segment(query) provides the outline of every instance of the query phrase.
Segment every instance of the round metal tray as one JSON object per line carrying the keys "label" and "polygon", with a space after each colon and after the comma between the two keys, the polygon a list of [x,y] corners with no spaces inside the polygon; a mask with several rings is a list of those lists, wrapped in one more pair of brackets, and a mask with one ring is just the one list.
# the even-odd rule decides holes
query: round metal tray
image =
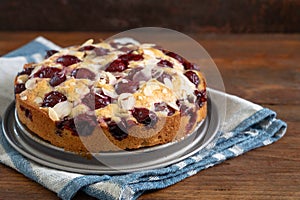
{"label": "round metal tray", "polygon": [[41,139],[26,128],[20,122],[15,111],[15,104],[13,101],[6,111],[4,118],[2,122],[2,126],[5,137],[12,147],[24,156],[42,165],[62,170],[79,173],[90,174],[116,174],[125,173],[148,169],[153,169],[163,167],[180,161],[194,154],[208,145],[217,135],[220,120],[216,105],[210,98],[208,104],[208,113],[207,117],[197,128],[194,132],[185,138],[179,141],[157,146],[130,151],[107,152],[93,153],[91,158],[87,158],[71,152],[65,151],[61,148],[52,145]]}

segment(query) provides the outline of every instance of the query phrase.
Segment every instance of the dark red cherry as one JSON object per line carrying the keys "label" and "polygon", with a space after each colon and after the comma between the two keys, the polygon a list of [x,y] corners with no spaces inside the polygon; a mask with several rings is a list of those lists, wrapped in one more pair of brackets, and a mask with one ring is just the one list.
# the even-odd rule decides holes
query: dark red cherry
{"label": "dark red cherry", "polygon": [[144,68],[142,67],[134,67],[136,68],[132,68],[128,73],[128,74],[126,78],[130,80],[133,80],[135,74],[142,70]]}
{"label": "dark red cherry", "polygon": [[75,69],[71,72],[71,76],[75,77],[77,79],[87,79],[94,80],[96,75],[93,72],[86,68],[77,68],[79,69]]}
{"label": "dark red cherry", "polygon": [[183,64],[185,70],[195,70],[200,71],[200,67],[195,64],[191,63],[187,61],[186,60]]}
{"label": "dark red cherry", "polygon": [[60,70],[62,69],[51,67],[45,67],[41,69],[34,74],[34,77],[45,78],[52,78],[54,75],[55,74],[62,71]]}
{"label": "dark red cherry", "polygon": [[192,112],[192,108],[191,108],[186,105],[185,105],[183,100],[177,100],[176,103],[177,105],[180,109],[180,114],[181,116],[185,116],[189,115],[190,112]]}
{"label": "dark red cherry", "polygon": [[57,134],[61,136],[63,128],[64,129],[66,129],[72,132],[72,135],[77,136],[78,136],[77,130],[74,122],[74,118],[69,119],[68,117],[65,117],[63,120],[56,122],[56,129],[57,127],[56,134]]}
{"label": "dark red cherry", "polygon": [[168,67],[173,68],[173,65],[170,61],[166,60],[162,60],[158,62],[157,65],[161,67]]}
{"label": "dark red cherry", "polygon": [[66,80],[66,75],[62,72],[57,72],[59,73],[55,73],[50,80],[49,83],[52,87],[54,87],[60,84]]}
{"label": "dark red cherry", "polygon": [[121,72],[127,69],[128,67],[127,68],[128,64],[128,61],[124,61],[120,59],[117,59],[115,60],[111,63],[109,65],[106,69],[105,71],[110,72]]}
{"label": "dark red cherry", "polygon": [[95,48],[94,50],[97,56],[103,56],[108,54],[109,50],[107,49],[103,49],[105,48],[97,47],[99,48]]}
{"label": "dark red cherry", "polygon": [[188,71],[183,74],[193,83],[198,87],[199,83],[200,85],[200,80],[199,76],[194,72],[192,71]]}
{"label": "dark red cherry", "polygon": [[133,116],[137,119],[137,121],[141,123],[149,118],[149,115],[150,111],[148,109],[144,108],[134,108],[133,113],[132,111]]}
{"label": "dark red cherry", "polygon": [[169,106],[167,107],[168,109],[168,114],[166,115],[171,116],[175,113],[175,109]]}
{"label": "dark red cherry", "polygon": [[49,58],[50,57],[59,51],[55,50],[49,50],[47,51],[46,52],[45,59]]}
{"label": "dark red cherry", "polygon": [[155,111],[158,112],[165,111],[165,110],[169,113],[166,115],[171,116],[175,113],[175,109],[169,106],[164,102],[159,102],[161,103],[154,103]]}
{"label": "dark red cherry", "polygon": [[126,138],[127,138],[128,134],[126,131],[127,129],[127,124],[125,120],[123,119],[118,123],[114,122],[116,121],[111,121],[111,119],[107,119],[105,120],[108,126],[109,130],[109,131],[114,138],[120,141]]}
{"label": "dark red cherry", "polygon": [[189,62],[184,58],[181,56],[173,52],[168,51],[166,50],[162,50],[165,54],[175,59],[181,63],[184,67],[185,70],[200,70],[200,68],[196,65]]}
{"label": "dark red cherry", "polygon": [[154,126],[157,122],[158,119],[155,113],[145,108],[134,108],[132,112],[133,117],[136,118],[136,119],[138,122],[150,127]]}
{"label": "dark red cherry", "polygon": [[139,54],[133,54],[131,51],[130,53],[121,55],[108,66],[105,71],[112,72],[121,72],[127,69],[129,61],[135,61],[142,60],[143,58],[143,56]]}
{"label": "dark red cherry", "polygon": [[34,68],[29,67],[29,68],[22,69],[24,70],[22,71],[17,74],[17,76],[24,75],[25,75],[25,74],[29,76],[30,74],[31,76],[31,72],[32,72]]}
{"label": "dark red cherry", "polygon": [[32,116],[32,112],[28,109],[26,109],[25,112],[25,117],[29,118],[32,122],[33,121]]}
{"label": "dark red cherry", "polygon": [[132,52],[128,52],[130,53],[119,56],[119,60],[120,59],[124,61],[129,61],[127,62],[132,61],[138,61],[143,59],[143,56],[139,54],[133,54]]}
{"label": "dark red cherry", "polygon": [[164,50],[163,52],[167,55],[175,59],[181,63],[184,63],[185,59],[181,56],[173,52],[168,51]]}
{"label": "dark red cherry", "polygon": [[118,82],[115,86],[115,90],[117,94],[126,93],[133,93],[137,91],[139,87],[139,83],[135,81],[128,80],[126,79],[127,82],[121,82],[123,81]]}
{"label": "dark red cherry", "polygon": [[109,131],[115,139],[116,139],[120,141],[126,138],[127,138],[128,134],[121,129],[116,123],[111,123],[107,126],[109,126]]}
{"label": "dark red cherry", "polygon": [[198,91],[200,90],[195,90],[194,93],[196,96],[196,102],[200,108],[201,107],[202,107],[204,102],[208,101],[207,100],[207,97],[206,90]]}
{"label": "dark red cherry", "polygon": [[42,106],[43,107],[54,107],[56,104],[67,100],[67,97],[63,94],[59,92],[55,91],[53,91],[51,92],[46,94],[43,101]]}
{"label": "dark red cherry", "polygon": [[131,62],[132,60],[135,61],[143,60],[143,56],[139,54],[132,54],[130,57]]}
{"label": "dark red cherry", "polygon": [[95,109],[103,108],[104,107],[111,103],[111,97],[107,96],[102,92],[100,94],[96,94],[95,97]]}
{"label": "dark red cherry", "polygon": [[161,76],[158,77],[157,80],[158,81],[162,83],[164,83],[164,79],[166,78],[172,80],[172,76],[165,72],[164,71],[161,75]]}
{"label": "dark red cherry", "polygon": [[86,51],[90,51],[94,49],[95,49],[95,47],[91,45],[87,45],[89,46],[84,46],[78,49],[78,51],[82,51],[80,52]]}
{"label": "dark red cherry", "polygon": [[166,103],[162,102],[158,103],[154,103],[155,111],[160,112],[160,111],[164,111],[167,107]]}
{"label": "dark red cherry", "polygon": [[108,95],[107,97],[102,91],[100,94],[96,93],[90,93],[86,95],[85,96],[82,100],[83,104],[84,104],[90,108],[92,110],[93,110],[105,107],[106,106],[111,103],[111,99]]}
{"label": "dark red cherry", "polygon": [[57,63],[61,64],[66,67],[72,65],[76,63],[80,62],[82,61],[75,56],[71,55],[64,55],[60,57],[56,60],[56,64]]}
{"label": "dark red cherry", "polygon": [[17,94],[21,93],[22,92],[26,89],[25,84],[16,84],[14,89],[14,93]]}
{"label": "dark red cherry", "polygon": [[24,106],[20,105],[21,112],[22,111],[24,111],[25,113],[26,109]]}
{"label": "dark red cherry", "polygon": [[83,136],[87,136],[92,134],[96,126],[98,125],[96,116],[92,115],[91,115],[84,113],[79,115],[74,118],[74,122],[76,129],[78,135]]}
{"label": "dark red cherry", "polygon": [[28,109],[21,105],[20,106],[21,111],[23,111],[25,115],[25,117],[29,118],[32,122],[33,121],[32,114],[32,112]]}
{"label": "dark red cherry", "polygon": [[181,100],[177,99],[176,101],[176,105],[179,107],[182,105],[183,101],[184,100]]}

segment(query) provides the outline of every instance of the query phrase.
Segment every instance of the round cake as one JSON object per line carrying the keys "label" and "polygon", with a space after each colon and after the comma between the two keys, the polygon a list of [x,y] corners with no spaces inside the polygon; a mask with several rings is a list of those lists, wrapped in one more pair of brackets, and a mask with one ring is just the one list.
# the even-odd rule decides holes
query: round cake
{"label": "round cake", "polygon": [[16,109],[19,121],[28,129],[39,137],[55,146],[63,148],[68,151],[81,153],[123,150],[132,150],[171,142],[180,140],[195,130],[196,126],[207,116],[207,100],[205,79],[198,66],[191,63],[181,56],[175,53],[162,48],[154,44],[142,44],[130,38],[121,38],[106,42],[95,43],[91,39],[81,45],[65,48],[58,51],[52,50],[48,51],[43,62],[26,64],[23,70],[16,75],[15,82],[15,93]]}

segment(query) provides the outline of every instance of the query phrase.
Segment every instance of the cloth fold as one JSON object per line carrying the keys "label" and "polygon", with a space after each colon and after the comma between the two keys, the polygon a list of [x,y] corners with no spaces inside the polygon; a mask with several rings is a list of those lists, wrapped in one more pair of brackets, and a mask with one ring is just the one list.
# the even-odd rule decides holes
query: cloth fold
{"label": "cloth fold", "polygon": [[[3,136],[2,127],[0,130],[0,162],[16,170],[54,192],[62,199],[71,199],[80,190],[90,195],[99,199],[137,199],[144,191],[164,188],[174,184],[203,170],[210,167],[259,147],[268,145],[280,139],[284,134],[287,127],[286,123],[276,118],[275,112],[235,96],[216,91],[216,95],[220,95],[226,98],[226,117],[219,131],[220,135],[215,141],[214,145],[210,145],[188,158],[172,165],[162,168],[119,175],[86,175],[62,171],[45,167],[30,160],[24,157],[11,147]],[[2,115],[8,105],[13,99],[13,80],[17,72],[21,70],[23,65],[28,62],[37,62],[44,56],[45,50],[61,48],[42,37],[38,37],[33,41],[22,47],[0,58],[0,114]]]}

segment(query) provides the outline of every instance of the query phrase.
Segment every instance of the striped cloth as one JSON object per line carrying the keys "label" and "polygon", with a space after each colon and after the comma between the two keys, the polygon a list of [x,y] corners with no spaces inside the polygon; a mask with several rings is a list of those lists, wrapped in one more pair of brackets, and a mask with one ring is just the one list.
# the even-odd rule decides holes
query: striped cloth
{"label": "striped cloth", "polygon": [[[271,144],[279,139],[284,135],[287,126],[286,123],[276,118],[276,113],[271,110],[267,109],[235,96],[222,93],[217,95],[224,95],[227,100],[226,115],[225,120],[219,131],[220,135],[215,142],[214,146],[207,145],[208,147],[186,159],[177,163],[163,168],[120,175],[107,175],[103,174],[95,175],[86,175],[62,171],[42,166],[22,156],[9,145],[3,135],[2,127],[0,131],[0,162],[16,170],[54,192],[62,199],[69,200],[80,190],[90,195],[99,199],[137,199],[144,191],[165,188],[197,173],[202,170],[215,165],[221,163],[225,160],[238,156],[253,149]],[[2,116],[6,108],[13,99],[13,80],[16,72],[21,70],[24,63],[31,62],[36,62],[42,59],[46,50],[61,48],[42,37],[38,37],[33,41],[22,47],[0,58],[0,113]]]}

